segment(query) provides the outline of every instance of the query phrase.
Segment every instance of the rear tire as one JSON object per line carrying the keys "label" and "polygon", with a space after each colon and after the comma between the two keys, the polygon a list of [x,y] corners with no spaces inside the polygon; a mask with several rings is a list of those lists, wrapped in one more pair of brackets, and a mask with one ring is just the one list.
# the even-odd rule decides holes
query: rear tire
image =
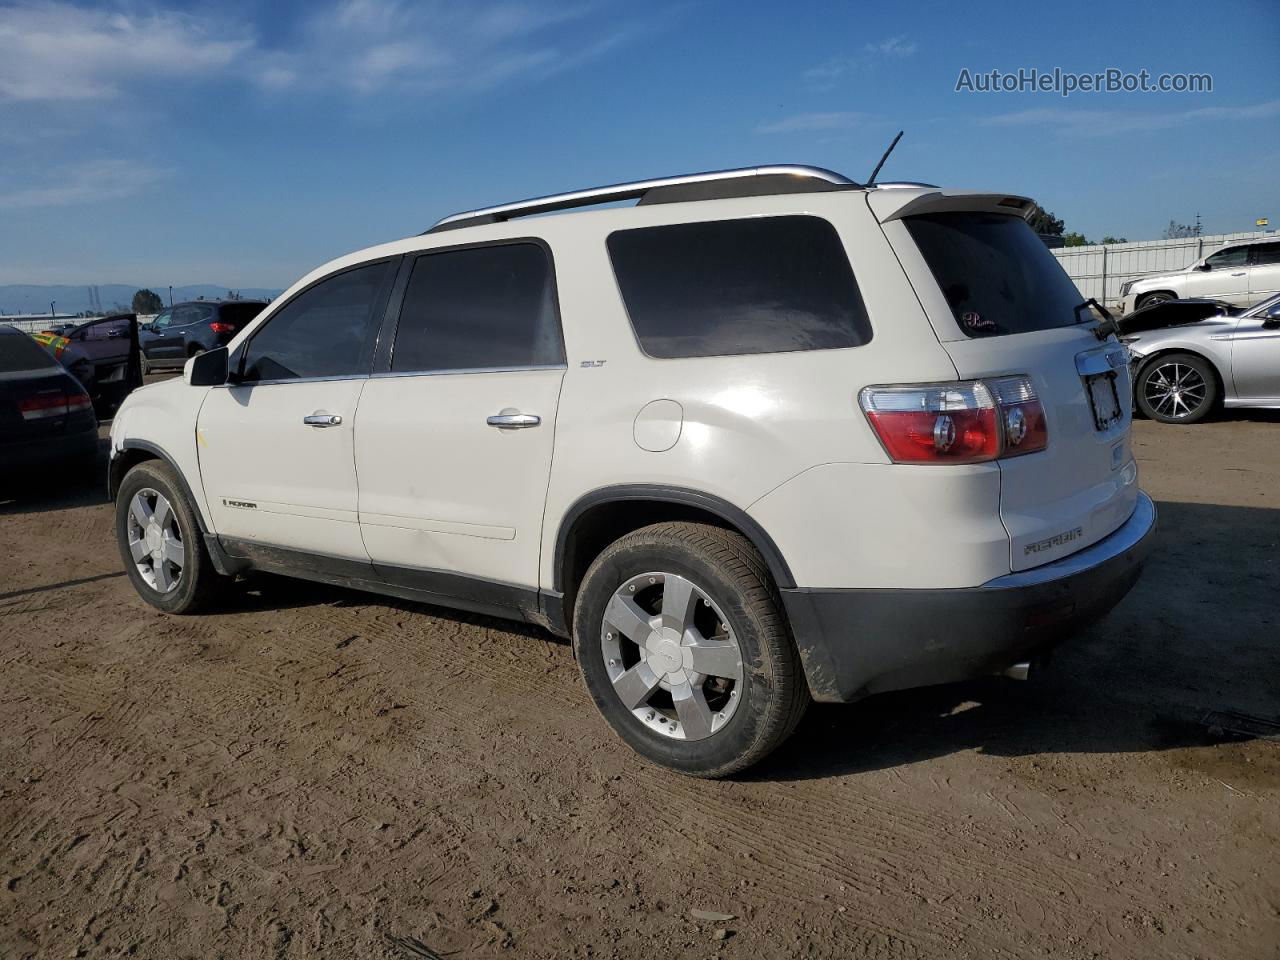
{"label": "rear tire", "polygon": [[173,468],[163,461],[149,460],[134,466],[125,476],[117,494],[115,523],[118,546],[129,579],[142,599],[163,612],[174,614],[194,613],[209,607],[225,585],[226,579],[216,572],[208,555],[194,511]]}
{"label": "rear tire", "polygon": [[1171,353],[1155,358],[1140,369],[1135,386],[1135,398],[1140,411],[1150,419],[1169,424],[1189,424],[1202,421],[1212,413],[1219,399],[1218,381],[1212,366],[1203,358],[1187,353]]}
{"label": "rear tire", "polygon": [[811,701],[806,680],[769,572],[758,552],[739,534],[703,524],[670,521],[642,528],[615,541],[592,563],[581,584],[574,610],[574,648],[584,681],[599,710],[620,737],[645,758],[682,773],[702,777],[721,777],[736,773],[761,760],[790,736]]}

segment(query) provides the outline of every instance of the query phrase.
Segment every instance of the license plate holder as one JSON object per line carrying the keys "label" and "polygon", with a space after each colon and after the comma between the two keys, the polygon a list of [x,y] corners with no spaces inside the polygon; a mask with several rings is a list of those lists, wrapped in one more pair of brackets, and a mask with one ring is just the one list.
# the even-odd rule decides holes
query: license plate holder
{"label": "license plate holder", "polygon": [[1117,387],[1118,376],[1113,370],[1104,373],[1085,375],[1084,380],[1090,403],[1096,429],[1103,433],[1123,418],[1123,410]]}

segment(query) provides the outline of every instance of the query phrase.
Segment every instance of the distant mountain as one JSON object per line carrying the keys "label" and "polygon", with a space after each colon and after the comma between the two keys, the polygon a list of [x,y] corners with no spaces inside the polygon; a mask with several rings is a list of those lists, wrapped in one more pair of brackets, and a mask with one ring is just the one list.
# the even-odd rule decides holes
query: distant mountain
{"label": "distant mountain", "polygon": [[[27,313],[48,313],[50,301],[56,301],[56,312],[73,314],[93,309],[88,286],[0,284],[0,315]],[[230,289],[246,299],[269,299],[279,295],[283,290],[204,284],[173,287],[173,302],[224,297]],[[152,290],[168,303],[168,286],[156,286],[121,284],[101,284],[96,287],[103,311],[109,311],[117,307],[128,310],[137,290],[145,288]]]}

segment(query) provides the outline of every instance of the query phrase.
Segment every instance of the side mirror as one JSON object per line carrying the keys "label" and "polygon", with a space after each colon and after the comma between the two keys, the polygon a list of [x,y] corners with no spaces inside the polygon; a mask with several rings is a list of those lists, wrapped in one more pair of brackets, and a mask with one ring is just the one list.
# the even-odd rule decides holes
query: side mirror
{"label": "side mirror", "polygon": [[201,353],[188,360],[184,370],[184,378],[191,386],[212,386],[226,384],[228,376],[228,351],[224,346]]}
{"label": "side mirror", "polygon": [[1208,262],[1196,265],[1195,269],[1199,271],[1203,271],[1207,272],[1212,270],[1212,266]]}

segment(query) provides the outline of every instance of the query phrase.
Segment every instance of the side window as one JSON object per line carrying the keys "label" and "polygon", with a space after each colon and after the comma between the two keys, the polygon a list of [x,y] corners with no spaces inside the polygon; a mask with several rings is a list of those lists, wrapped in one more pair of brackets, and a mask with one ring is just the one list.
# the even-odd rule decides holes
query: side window
{"label": "side window", "polygon": [[1220,251],[1210,256],[1206,261],[1212,270],[1217,270],[1232,267],[1241,267],[1247,264],[1250,248],[1242,246]]}
{"label": "side window", "polygon": [[369,373],[381,313],[394,271],[395,261],[383,261],[345,271],[316,283],[281,308],[250,340],[244,352],[239,381],[244,382],[284,379],[357,375]]}
{"label": "side window", "polygon": [[542,247],[530,242],[428,253],[417,258],[406,292],[393,350],[391,369],[395,372],[431,372],[471,369],[557,365],[565,362],[549,257]]}
{"label": "side window", "polygon": [[1255,244],[1252,248],[1252,264],[1257,265],[1275,265],[1280,264],[1280,243]]}
{"label": "side window", "polygon": [[206,304],[184,304],[174,308],[172,314],[172,325],[177,326],[183,326],[210,320],[213,314],[213,306]]}
{"label": "side window", "polygon": [[150,325],[151,329],[156,330],[162,330],[172,325],[172,312],[167,309],[156,316]]}
{"label": "side window", "polygon": [[614,232],[606,241],[617,281],[638,341],[647,355],[662,359],[786,352],[860,346],[872,338],[867,314],[842,243],[829,221],[810,216],[786,216],[657,226]]}

